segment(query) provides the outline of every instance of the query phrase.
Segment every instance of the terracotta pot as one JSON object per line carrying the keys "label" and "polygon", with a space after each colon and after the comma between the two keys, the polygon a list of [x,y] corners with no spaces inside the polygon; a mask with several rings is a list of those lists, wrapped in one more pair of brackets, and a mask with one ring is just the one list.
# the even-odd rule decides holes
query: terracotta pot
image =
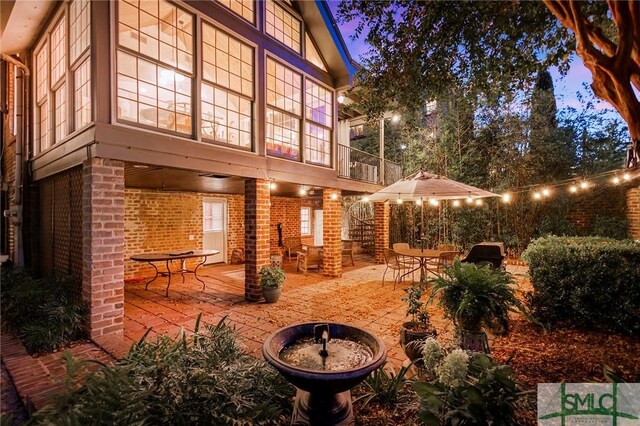
{"label": "terracotta pot", "polygon": [[277,288],[263,288],[263,295],[265,299],[266,303],[276,303],[279,298],[281,294],[281,287]]}
{"label": "terracotta pot", "polygon": [[407,322],[402,325],[400,332],[400,343],[405,353],[410,360],[413,361],[421,357],[422,345],[429,337],[435,338],[437,337],[437,333],[434,327],[430,324],[427,324],[425,328],[423,324],[419,324],[414,322]]}

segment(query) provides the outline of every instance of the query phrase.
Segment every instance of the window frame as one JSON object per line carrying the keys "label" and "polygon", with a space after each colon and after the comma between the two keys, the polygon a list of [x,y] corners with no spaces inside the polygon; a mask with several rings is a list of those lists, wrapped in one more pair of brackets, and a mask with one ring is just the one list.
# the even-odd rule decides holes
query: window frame
{"label": "window frame", "polygon": [[[249,23],[256,28],[256,26],[258,11],[259,6],[255,8],[255,6],[260,4],[259,2],[252,0],[247,1],[254,5],[253,12],[253,18],[254,19],[250,20],[234,11],[232,8],[228,7],[219,0],[215,1],[226,10],[230,11],[232,13],[236,16]],[[238,0],[240,3],[244,3],[244,0]],[[232,2],[237,0],[228,0],[228,1]]]}
{"label": "window frame", "polygon": [[[304,88],[303,109],[304,107],[302,136],[303,142],[303,148],[306,152],[307,147],[306,138],[307,135],[306,128],[307,123],[317,126],[329,132],[329,164],[325,164],[311,161],[304,156],[304,160],[305,164],[310,164],[322,167],[332,168],[333,164],[333,158],[334,148],[333,143],[336,111],[335,113],[335,106],[336,98],[334,89],[326,86],[317,80],[305,75],[304,82]],[[307,110],[307,87],[306,89],[307,82],[310,82],[330,93],[331,97],[329,105],[331,112],[330,127],[313,120],[307,118],[306,114]]]}
{"label": "window frame", "polygon": [[[311,207],[305,206],[301,206],[300,215],[300,222],[301,226],[300,228],[301,236],[308,236],[312,235],[312,222]],[[304,221],[303,218],[303,211],[307,211],[308,216],[308,220]],[[305,233],[303,229],[303,223],[307,223],[308,229],[308,233]]]}
{"label": "window frame", "polygon": [[[197,136],[196,130],[199,130],[198,120],[193,120],[193,116],[199,114],[200,108],[196,109],[196,104],[201,100],[195,85],[200,81],[198,59],[200,53],[197,39],[200,35],[198,21],[199,14],[185,4],[177,4],[169,0],[165,0],[165,2],[180,10],[192,16],[192,50],[191,54],[192,60],[191,72],[184,71],[176,66],[171,65],[120,44],[119,23],[120,1],[112,2],[114,19],[111,20],[111,28],[113,32],[112,55],[112,78],[111,91],[112,105],[111,116],[115,123],[127,125],[132,127],[193,140],[200,140]],[[181,132],[125,119],[118,116],[118,73],[118,62],[117,57],[119,50],[126,54],[153,64],[170,70],[175,74],[181,74],[191,81],[190,105],[191,128],[189,133]],[[174,86],[174,95],[178,93]],[[162,108],[156,106],[157,111]],[[156,89],[160,86],[156,83]],[[159,5],[161,0],[157,0]],[[156,94],[156,104],[158,100]]]}
{"label": "window frame", "polygon": [[[305,53],[305,42],[304,38],[306,29],[305,22],[301,15],[288,3],[277,0],[263,0],[262,15],[263,16],[262,23],[263,33],[271,39],[276,41],[278,45],[292,52],[306,60]],[[277,39],[274,35],[269,34],[267,31],[267,1],[272,1],[275,7],[280,7],[284,12],[289,14],[292,18],[300,22],[300,38],[298,41],[300,47],[300,51],[297,51],[293,48],[287,45],[282,41]]]}

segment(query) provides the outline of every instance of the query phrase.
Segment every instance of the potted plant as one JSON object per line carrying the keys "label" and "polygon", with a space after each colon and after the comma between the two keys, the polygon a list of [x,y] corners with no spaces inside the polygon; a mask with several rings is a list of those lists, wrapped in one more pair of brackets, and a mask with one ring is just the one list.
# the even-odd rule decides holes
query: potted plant
{"label": "potted plant", "polygon": [[407,302],[407,308],[406,315],[411,316],[411,320],[402,324],[400,334],[400,342],[408,358],[413,361],[421,357],[422,344],[430,337],[435,338],[437,334],[436,330],[429,321],[429,316],[427,310],[426,303],[421,300],[425,289],[425,283],[417,283],[412,286],[403,290],[407,295],[402,300]]}
{"label": "potted plant", "polygon": [[488,342],[485,329],[494,333],[503,334],[508,332],[508,314],[518,309],[522,311],[522,305],[516,297],[515,281],[512,275],[501,269],[494,269],[487,265],[480,267],[474,264],[461,262],[457,259],[450,268],[446,269],[442,275],[436,278],[430,301],[439,295],[439,304],[443,308],[445,317],[452,320],[456,329],[456,334],[460,341],[461,348],[480,352],[489,352]]}
{"label": "potted plant", "polygon": [[266,303],[275,303],[279,299],[281,292],[282,284],[285,278],[284,271],[279,267],[263,267],[260,271],[260,283]]}

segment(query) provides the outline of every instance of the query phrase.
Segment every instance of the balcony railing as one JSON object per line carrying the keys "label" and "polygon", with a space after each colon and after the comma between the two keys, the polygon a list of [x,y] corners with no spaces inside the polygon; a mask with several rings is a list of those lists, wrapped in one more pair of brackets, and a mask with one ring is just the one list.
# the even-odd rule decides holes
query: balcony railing
{"label": "balcony railing", "polygon": [[[339,176],[370,183],[380,183],[380,177],[381,161],[380,157],[359,150],[345,145],[338,144],[338,168]],[[385,159],[385,168],[383,184],[388,186],[401,178],[401,170],[400,166]]]}

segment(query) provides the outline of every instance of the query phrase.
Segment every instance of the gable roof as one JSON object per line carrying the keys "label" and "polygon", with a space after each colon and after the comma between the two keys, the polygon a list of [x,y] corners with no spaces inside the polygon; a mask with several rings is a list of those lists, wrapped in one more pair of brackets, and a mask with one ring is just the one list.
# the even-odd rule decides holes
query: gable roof
{"label": "gable roof", "polygon": [[351,56],[329,7],[325,0],[316,0],[312,1],[298,0],[296,4],[305,22],[307,30],[312,36],[323,58],[331,72],[335,77],[335,86],[339,87],[351,85],[353,76],[357,69],[357,65]]}

